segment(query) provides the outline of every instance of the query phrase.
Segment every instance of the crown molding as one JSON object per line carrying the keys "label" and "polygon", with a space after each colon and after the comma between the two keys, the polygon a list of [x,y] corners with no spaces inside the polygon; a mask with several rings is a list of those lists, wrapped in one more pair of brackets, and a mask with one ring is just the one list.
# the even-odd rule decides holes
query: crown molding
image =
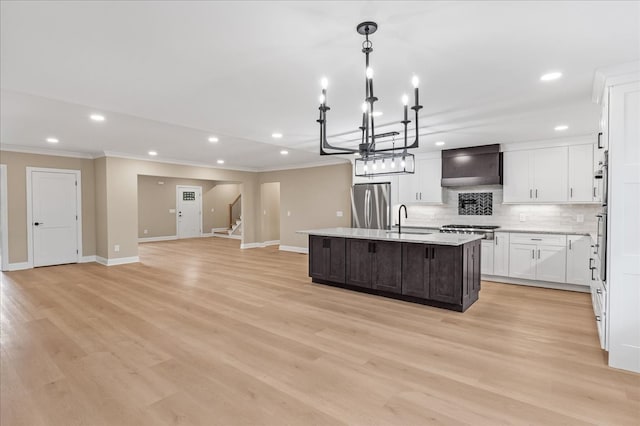
{"label": "crown molding", "polygon": [[595,71],[592,93],[592,101],[599,104],[602,103],[605,90],[606,87],[617,84],[621,84],[626,82],[637,81],[640,77],[640,61],[634,61],[607,67],[600,68]]}
{"label": "crown molding", "polygon": [[54,156],[87,159],[94,159],[98,157],[95,154],[61,150],[46,148],[25,146],[9,144],[0,144],[0,151],[14,152],[32,154]]}
{"label": "crown molding", "polygon": [[206,163],[196,162],[184,160],[150,158],[145,156],[112,151],[103,151],[102,154],[94,158],[108,157],[106,158],[118,158],[159,163],[189,166],[224,170],[248,172],[258,172],[261,170],[253,168],[234,167],[215,165],[213,165]]}
{"label": "crown molding", "polygon": [[330,166],[341,164],[348,164],[351,162],[347,159],[339,158],[332,158],[324,161],[310,162],[277,167],[269,168],[261,168],[256,171],[262,173],[268,172],[272,172],[289,170],[298,169],[311,168],[315,167]]}

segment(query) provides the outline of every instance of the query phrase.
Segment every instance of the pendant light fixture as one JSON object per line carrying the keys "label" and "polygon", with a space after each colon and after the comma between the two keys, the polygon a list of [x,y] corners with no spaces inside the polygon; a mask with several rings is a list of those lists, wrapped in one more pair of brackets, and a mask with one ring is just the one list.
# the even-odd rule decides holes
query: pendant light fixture
{"label": "pendant light fixture", "polygon": [[[355,160],[355,176],[367,176],[415,173],[415,159],[413,154],[409,154],[407,150],[419,147],[418,120],[419,110],[423,108],[419,103],[419,79],[414,75],[411,81],[414,88],[414,104],[411,108],[415,115],[415,140],[409,145],[407,140],[408,136],[407,127],[412,122],[408,118],[408,105],[409,99],[407,95],[402,96],[403,110],[403,120],[399,122],[404,126],[404,144],[396,148],[395,138],[400,132],[394,131],[376,135],[374,114],[375,104],[378,100],[374,95],[374,87],[373,82],[374,72],[370,65],[370,54],[373,50],[369,36],[377,31],[378,25],[370,20],[357,25],[357,32],[365,36],[365,40],[362,44],[362,51],[365,55],[365,96],[362,105],[362,123],[359,127],[362,135],[357,149],[331,145],[327,140],[327,113],[330,109],[327,103],[327,95],[328,81],[325,77],[321,81],[322,92],[320,96],[319,117],[317,121],[320,125],[320,155],[335,155],[354,154],[358,156]],[[388,147],[389,138],[391,138],[392,148]],[[386,148],[382,147],[386,143]]]}

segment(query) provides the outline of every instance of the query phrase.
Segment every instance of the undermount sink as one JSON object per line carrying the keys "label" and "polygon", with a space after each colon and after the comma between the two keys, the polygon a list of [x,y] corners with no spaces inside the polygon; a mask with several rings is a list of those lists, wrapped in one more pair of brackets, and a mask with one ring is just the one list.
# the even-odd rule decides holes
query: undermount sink
{"label": "undermount sink", "polygon": [[394,230],[395,231],[387,231],[387,234],[396,234],[400,235],[404,234],[419,235],[428,235],[432,234],[432,232],[428,232],[410,231],[404,231],[400,233],[399,232]]}

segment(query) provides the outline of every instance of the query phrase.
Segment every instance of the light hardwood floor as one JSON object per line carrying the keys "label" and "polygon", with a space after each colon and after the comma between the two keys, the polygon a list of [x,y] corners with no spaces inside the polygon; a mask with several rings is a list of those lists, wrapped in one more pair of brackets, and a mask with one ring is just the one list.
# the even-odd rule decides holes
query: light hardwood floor
{"label": "light hardwood floor", "polygon": [[140,245],[141,264],[106,267],[96,264],[68,265],[8,273],[2,275],[1,372],[1,426],[28,425],[286,425],[339,424],[382,425],[468,424],[473,425],[522,424],[637,424],[640,420],[640,376],[608,368],[598,344],[589,295],[484,282],[479,301],[464,314],[312,284],[307,276],[307,256],[270,249],[240,250],[237,240],[207,238]]}

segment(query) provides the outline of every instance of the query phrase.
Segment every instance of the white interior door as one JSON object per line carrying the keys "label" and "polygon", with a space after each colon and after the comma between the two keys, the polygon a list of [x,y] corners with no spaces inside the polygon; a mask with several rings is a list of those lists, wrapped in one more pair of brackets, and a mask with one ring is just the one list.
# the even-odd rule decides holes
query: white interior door
{"label": "white interior door", "polygon": [[77,174],[73,172],[59,172],[31,171],[31,220],[33,248],[33,267],[72,263],[77,262],[79,255],[78,239]]}
{"label": "white interior door", "polygon": [[177,186],[177,238],[187,238],[200,237],[202,232],[202,200],[201,187]]}

